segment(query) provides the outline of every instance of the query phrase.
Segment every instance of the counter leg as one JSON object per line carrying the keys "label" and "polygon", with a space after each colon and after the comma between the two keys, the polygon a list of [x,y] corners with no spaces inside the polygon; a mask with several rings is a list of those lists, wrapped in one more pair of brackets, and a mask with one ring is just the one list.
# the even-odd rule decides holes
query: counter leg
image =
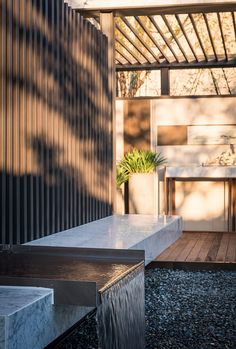
{"label": "counter leg", "polygon": [[165,214],[168,215],[169,215],[169,180],[170,179],[166,178],[165,183],[165,194],[166,192],[165,199],[165,210],[166,210]]}
{"label": "counter leg", "polygon": [[228,179],[228,232],[231,232],[232,230],[232,179]]}
{"label": "counter leg", "polygon": [[171,214],[174,215],[176,214],[176,202],[175,197],[176,189],[175,191],[176,183],[175,179],[172,179],[171,188]]}
{"label": "counter leg", "polygon": [[233,179],[232,182],[232,231],[235,232],[236,232],[236,179]]}

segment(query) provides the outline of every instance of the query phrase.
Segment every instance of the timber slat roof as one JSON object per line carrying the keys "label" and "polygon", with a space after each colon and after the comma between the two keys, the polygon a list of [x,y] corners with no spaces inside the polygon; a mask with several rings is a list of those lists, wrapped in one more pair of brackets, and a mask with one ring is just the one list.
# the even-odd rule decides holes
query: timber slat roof
{"label": "timber slat roof", "polygon": [[[165,2],[158,0],[159,1],[146,0],[148,6],[138,6],[145,1],[137,0],[137,6],[134,5],[130,6],[123,1],[119,6],[117,0],[112,8],[113,2],[109,1],[108,2],[91,0],[86,1],[78,0],[68,0],[68,3],[73,6],[85,16],[91,18],[99,24],[100,11],[113,11],[115,18],[115,36],[116,68],[118,71],[127,70],[148,70],[169,67],[173,69],[184,68],[217,67],[236,67],[236,1],[221,1],[211,0],[198,2],[193,0],[177,1],[174,0]],[[99,9],[99,2],[102,7]]]}
{"label": "timber slat roof", "polygon": [[157,69],[163,67],[182,68],[206,66],[211,67],[232,66],[236,66],[236,38],[235,33],[236,11],[212,12],[167,14],[144,16],[116,17],[116,41],[115,45],[116,53],[116,66],[117,70]]}

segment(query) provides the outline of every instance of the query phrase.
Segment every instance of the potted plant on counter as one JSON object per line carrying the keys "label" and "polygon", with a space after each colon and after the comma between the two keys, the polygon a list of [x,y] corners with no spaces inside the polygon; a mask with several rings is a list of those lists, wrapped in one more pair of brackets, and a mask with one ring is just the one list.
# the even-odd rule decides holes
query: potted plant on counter
{"label": "potted plant on counter", "polygon": [[166,159],[159,153],[154,152],[149,150],[139,150],[134,148],[134,149],[124,155],[123,159],[118,163],[117,168],[117,186],[120,187],[124,183],[128,182],[129,209],[129,213],[148,214],[155,214],[155,201],[157,194],[155,189],[156,179],[156,167],[166,164]]}

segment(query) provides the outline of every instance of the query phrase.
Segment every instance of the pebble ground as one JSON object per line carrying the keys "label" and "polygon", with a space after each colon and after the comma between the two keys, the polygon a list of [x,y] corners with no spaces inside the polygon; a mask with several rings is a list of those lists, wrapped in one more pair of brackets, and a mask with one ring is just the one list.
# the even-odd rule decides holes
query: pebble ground
{"label": "pebble ground", "polygon": [[[188,271],[164,269],[147,269],[145,275],[145,286],[146,326],[146,349],[236,349],[236,272],[228,271]],[[65,349],[98,349],[95,327],[95,316],[89,316],[83,324],[83,325],[74,330],[72,334],[59,344],[56,348]],[[119,349],[129,349],[128,347]]]}
{"label": "pebble ground", "polygon": [[145,302],[146,306],[146,348],[151,349],[209,349],[213,348],[222,349],[236,349],[236,272],[229,272],[219,271],[211,272],[207,271],[195,272],[158,269],[146,270],[146,298]]}

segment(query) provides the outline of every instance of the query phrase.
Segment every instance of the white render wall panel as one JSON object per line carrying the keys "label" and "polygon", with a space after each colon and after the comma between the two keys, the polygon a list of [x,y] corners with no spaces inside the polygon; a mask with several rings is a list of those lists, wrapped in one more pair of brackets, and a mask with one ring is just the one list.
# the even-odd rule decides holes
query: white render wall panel
{"label": "white render wall panel", "polygon": [[228,145],[177,145],[175,146],[156,146],[155,149],[159,152],[161,152],[163,156],[167,158],[168,162],[168,166],[175,166],[200,165],[205,162],[219,155],[221,152],[230,150]]}
{"label": "white render wall panel", "polygon": [[153,122],[153,126],[184,125],[219,125],[236,124],[236,97],[214,97],[210,98],[163,98],[152,100],[151,105]]}
{"label": "white render wall panel", "polygon": [[236,144],[236,126],[228,125],[212,125],[208,126],[204,125],[206,126],[188,126],[187,129],[187,138],[188,144],[209,144],[213,145],[220,144]]}

